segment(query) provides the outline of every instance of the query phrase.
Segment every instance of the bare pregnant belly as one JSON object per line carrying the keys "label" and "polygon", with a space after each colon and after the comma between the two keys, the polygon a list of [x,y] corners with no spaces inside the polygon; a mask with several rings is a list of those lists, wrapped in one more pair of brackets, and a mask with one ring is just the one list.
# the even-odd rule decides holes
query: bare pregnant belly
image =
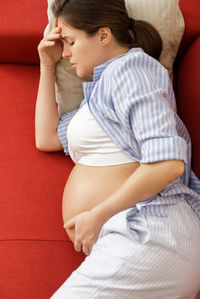
{"label": "bare pregnant belly", "polygon": [[[75,165],[70,175],[66,184],[63,196],[63,203],[62,207],[63,219],[64,223],[65,223],[74,216],[80,214],[81,212],[89,210],[103,201],[120,187],[128,178],[139,166],[138,162],[131,163],[120,165],[98,167],[92,166],[88,166],[81,164]],[[74,229],[67,229],[68,236],[73,243],[75,234]]]}

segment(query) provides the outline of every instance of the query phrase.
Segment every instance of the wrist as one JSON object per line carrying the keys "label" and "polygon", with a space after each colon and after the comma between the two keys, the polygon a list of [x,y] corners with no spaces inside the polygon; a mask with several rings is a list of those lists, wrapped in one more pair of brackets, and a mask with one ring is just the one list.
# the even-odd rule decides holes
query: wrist
{"label": "wrist", "polygon": [[41,62],[40,67],[40,71],[43,72],[50,72],[55,74],[56,65],[52,64],[53,65],[49,65],[43,64]]}
{"label": "wrist", "polygon": [[110,219],[115,213],[113,213],[113,211],[108,208],[107,205],[103,204],[106,202],[103,202],[93,208],[91,211],[96,219],[98,219],[98,221],[102,223],[102,225]]}

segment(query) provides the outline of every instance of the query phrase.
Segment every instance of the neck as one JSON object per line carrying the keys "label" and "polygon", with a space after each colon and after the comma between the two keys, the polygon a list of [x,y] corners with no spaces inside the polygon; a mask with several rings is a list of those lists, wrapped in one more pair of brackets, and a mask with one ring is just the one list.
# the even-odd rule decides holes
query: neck
{"label": "neck", "polygon": [[131,49],[127,47],[117,46],[119,47],[114,47],[111,49],[109,50],[111,51],[107,51],[106,56],[107,56],[107,60],[110,60],[114,58],[123,54],[125,54]]}

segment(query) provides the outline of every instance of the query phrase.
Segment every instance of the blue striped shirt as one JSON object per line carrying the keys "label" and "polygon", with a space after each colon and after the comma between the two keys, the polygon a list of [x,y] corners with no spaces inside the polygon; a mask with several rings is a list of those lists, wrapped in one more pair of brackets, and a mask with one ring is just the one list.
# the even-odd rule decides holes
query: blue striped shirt
{"label": "blue striped shirt", "polygon": [[[122,150],[135,160],[141,163],[148,163],[173,159],[183,160],[185,163],[185,169],[184,174],[153,197],[144,202],[140,202],[135,206],[145,214],[160,216],[166,216],[166,211],[165,206],[171,204],[175,204],[184,199],[188,202],[200,218],[200,181],[191,169],[191,141],[186,128],[176,113],[176,104],[173,89],[166,69],[157,61],[143,52],[142,48],[133,48],[127,53],[116,57],[95,68],[93,76],[93,82],[87,82],[83,83],[83,88],[85,97],[80,106],[80,109],[86,102],[91,112],[96,120],[106,133]],[[62,115],[58,127],[58,135],[63,146],[65,153],[68,154],[67,128],[70,121],[79,108]]]}

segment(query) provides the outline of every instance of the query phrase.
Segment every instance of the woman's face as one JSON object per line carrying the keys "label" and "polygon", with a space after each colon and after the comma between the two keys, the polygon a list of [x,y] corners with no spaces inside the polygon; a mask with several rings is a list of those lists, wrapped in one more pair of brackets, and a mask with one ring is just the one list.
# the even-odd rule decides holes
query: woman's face
{"label": "woman's face", "polygon": [[99,65],[105,62],[98,32],[94,36],[90,37],[83,31],[70,26],[64,23],[62,19],[58,19],[58,26],[61,27],[61,33],[63,45],[63,49],[62,58],[68,58],[72,66],[76,71],[78,77],[82,78],[93,73],[94,68]]}

